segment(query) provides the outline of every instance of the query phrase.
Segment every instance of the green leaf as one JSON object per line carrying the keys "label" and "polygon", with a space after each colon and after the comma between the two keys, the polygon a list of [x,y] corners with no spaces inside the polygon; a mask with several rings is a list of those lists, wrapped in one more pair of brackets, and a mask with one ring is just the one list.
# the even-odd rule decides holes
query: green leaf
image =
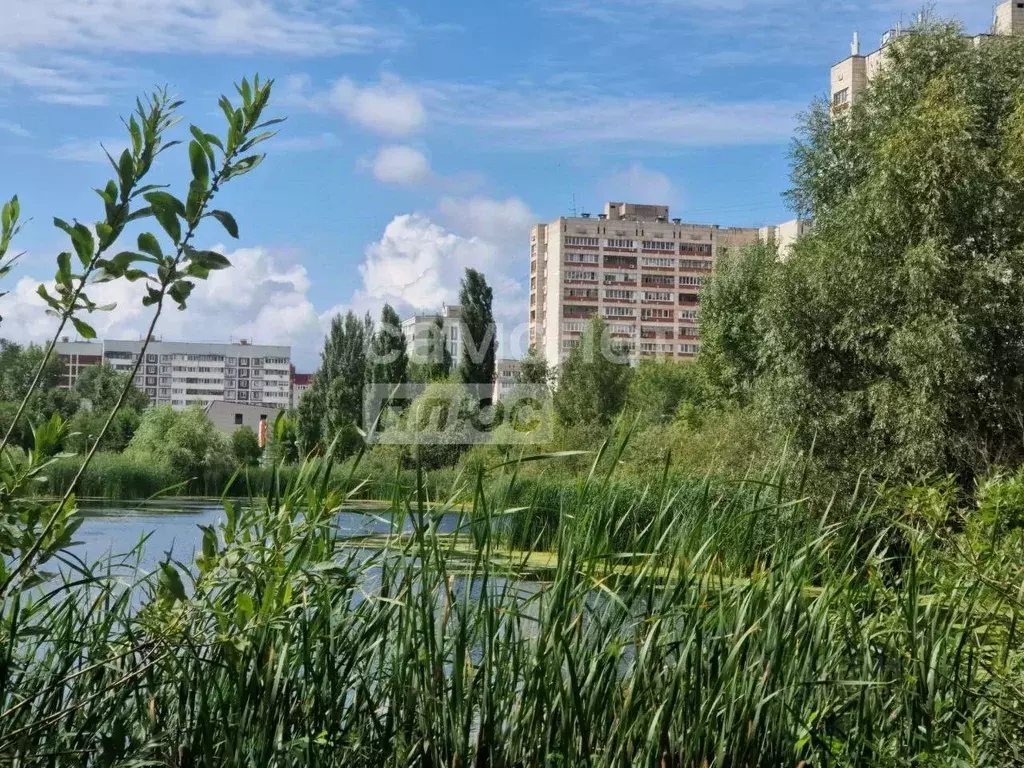
{"label": "green leaf", "polygon": [[99,236],[99,242],[100,248],[105,248],[110,245],[114,238],[114,230],[112,226],[105,222],[100,222],[96,224],[97,235]]}
{"label": "green leaf", "polygon": [[217,535],[211,526],[200,526],[203,532],[202,543],[202,548],[203,556],[209,559],[215,558],[218,550]]}
{"label": "green leaf", "polygon": [[193,140],[189,146],[189,152],[192,175],[196,184],[205,190],[209,185],[209,167],[207,154],[202,145],[197,141]]}
{"label": "green leaf", "polygon": [[122,201],[127,201],[135,180],[135,164],[131,152],[126,148],[121,155],[118,166],[118,173],[121,186],[121,197]]}
{"label": "green leaf", "polygon": [[96,338],[96,332],[92,327],[77,317],[72,316],[70,319],[79,335],[84,339],[91,340]]}
{"label": "green leaf", "polygon": [[186,302],[194,287],[194,283],[184,280],[179,280],[172,285],[167,293],[176,301],[181,309],[184,309]]}
{"label": "green leaf", "polygon": [[164,562],[161,566],[160,584],[163,589],[172,596],[175,600],[182,601],[186,600],[186,595],[180,574],[170,563]]}
{"label": "green leaf", "polygon": [[130,120],[128,127],[131,138],[133,151],[136,155],[140,154],[143,146],[143,139],[140,127],[134,116]]}
{"label": "green leaf", "polygon": [[164,191],[156,191],[144,194],[144,197],[151,205],[154,209],[158,207],[165,208],[171,210],[180,216],[184,217],[185,213],[185,208],[182,202],[173,195]]}
{"label": "green leaf", "polygon": [[228,212],[220,210],[214,210],[209,214],[220,222],[230,236],[236,239],[239,237],[237,224],[233,216]]}
{"label": "green leaf", "polygon": [[162,207],[153,206],[153,215],[164,230],[174,243],[177,244],[181,241],[181,228],[179,220],[175,212],[169,208]]}
{"label": "green leaf", "polygon": [[229,268],[231,264],[230,260],[222,254],[214,251],[195,251],[192,257],[193,262],[208,270],[217,270]]}
{"label": "green leaf", "polygon": [[110,264],[112,265],[113,271],[120,272],[125,270],[132,264],[138,262],[159,263],[158,259],[153,257],[130,251],[125,251],[119,253],[110,260]]}
{"label": "green leaf", "polygon": [[93,259],[95,252],[95,244],[93,234],[89,228],[82,224],[76,222],[71,233],[71,238],[76,252],[82,265],[87,268]]}
{"label": "green leaf", "polygon": [[152,233],[144,232],[138,236],[138,249],[158,259],[163,259],[163,254],[160,245],[156,237]]}
{"label": "green leaf", "polygon": [[70,289],[72,277],[70,260],[72,255],[68,252],[61,252],[57,258],[58,270],[55,278],[56,282]]}
{"label": "green leaf", "polygon": [[195,262],[191,262],[186,268],[184,274],[190,277],[194,277],[200,279],[207,279],[211,270],[204,266]]}

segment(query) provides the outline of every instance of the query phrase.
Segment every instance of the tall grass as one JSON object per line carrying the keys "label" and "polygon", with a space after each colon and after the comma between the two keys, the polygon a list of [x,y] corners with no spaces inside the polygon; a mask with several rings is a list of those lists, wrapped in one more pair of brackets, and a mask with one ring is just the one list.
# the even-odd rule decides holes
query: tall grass
{"label": "tall grass", "polygon": [[[585,476],[556,502],[563,522],[549,532],[556,556],[542,583],[526,580],[497,553],[498,535],[512,518],[532,512],[505,506],[518,469],[468,479],[476,490],[462,536],[441,535],[431,493],[395,494],[395,533],[386,542],[340,539],[333,518],[356,486],[326,466],[307,464],[278,492],[249,507],[226,503],[223,523],[204,531],[202,553],[192,565],[165,563],[154,575],[135,577],[130,562],[79,563],[65,552],[62,584],[48,592],[16,593],[3,609],[4,656],[0,668],[0,760],[24,765],[297,766],[793,766],[1020,765],[1022,744],[1020,594],[1024,573],[1019,530],[988,547],[972,547],[964,534],[865,504],[855,515],[811,512],[801,500],[748,489],[716,507],[697,495],[703,486],[650,485],[649,519],[639,528],[623,514],[624,492],[606,476]],[[736,533],[775,516],[752,541],[771,541],[769,555],[739,560]]]}

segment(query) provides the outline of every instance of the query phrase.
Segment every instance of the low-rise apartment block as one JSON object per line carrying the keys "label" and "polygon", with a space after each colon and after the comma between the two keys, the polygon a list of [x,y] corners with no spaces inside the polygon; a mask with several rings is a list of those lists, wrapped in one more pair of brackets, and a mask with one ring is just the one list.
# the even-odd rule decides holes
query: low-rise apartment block
{"label": "low-rise apartment block", "polygon": [[[254,345],[244,341],[236,343],[203,343],[150,341],[135,380],[136,386],[148,396],[151,403],[182,409],[194,405],[206,408],[212,402],[223,401],[287,408],[291,399],[291,349],[287,346]],[[55,353],[67,364],[66,386],[72,387],[85,366],[106,362],[118,371],[130,373],[142,351],[143,340],[108,340],[100,342],[59,342]]]}
{"label": "low-rise apartment block", "polygon": [[729,251],[776,237],[777,228],[724,228],[717,225],[689,224],[671,217],[668,206],[609,202],[603,214],[562,217],[550,223],[535,225],[531,234],[530,291],[530,341],[552,366],[561,363],[572,349],[579,346],[587,322],[596,315],[603,318],[616,345],[628,351],[631,362],[646,357],[692,360],[699,351],[700,290],[712,273],[716,260]]}

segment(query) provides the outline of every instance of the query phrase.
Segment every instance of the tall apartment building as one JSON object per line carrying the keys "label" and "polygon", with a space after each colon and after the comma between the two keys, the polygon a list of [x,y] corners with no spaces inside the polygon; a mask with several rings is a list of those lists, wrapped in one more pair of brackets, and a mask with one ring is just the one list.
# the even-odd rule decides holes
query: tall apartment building
{"label": "tall apartment building", "polygon": [[[838,116],[847,113],[862,95],[871,82],[885,67],[895,44],[912,30],[899,25],[884,33],[879,49],[865,55],[861,54],[859,34],[854,34],[850,56],[831,68],[831,102],[833,114]],[[1024,3],[1020,0],[1006,0],[996,7],[993,23],[990,33],[964,37],[972,44],[979,45],[991,36],[1024,35]]]}
{"label": "tall apartment building", "polygon": [[405,337],[410,362],[421,364],[429,362],[432,340],[438,320],[441,323],[445,340],[455,366],[461,360],[461,308],[457,306],[443,306],[441,313],[415,315],[402,321],[402,330]]}
{"label": "tall apartment building", "polygon": [[670,219],[668,206],[610,202],[597,218],[586,215],[560,218],[548,224],[535,225],[531,234],[530,299],[530,340],[553,366],[563,361],[570,351],[579,345],[587,321],[596,315],[605,319],[613,339],[628,351],[632,362],[645,357],[691,360],[699,350],[699,292],[714,268],[715,260],[730,250],[775,237],[776,228],[723,228],[716,225],[686,224],[677,218]]}
{"label": "tall apartment building", "polygon": [[[212,402],[223,401],[287,408],[291,398],[291,351],[289,346],[254,345],[244,342],[224,344],[150,341],[135,381],[136,386],[148,395],[151,403],[182,409],[194,405],[205,407]],[[130,372],[142,351],[143,341],[106,340],[102,342],[59,342],[55,351],[67,366],[66,386],[72,387],[85,367],[107,361],[115,370]]]}

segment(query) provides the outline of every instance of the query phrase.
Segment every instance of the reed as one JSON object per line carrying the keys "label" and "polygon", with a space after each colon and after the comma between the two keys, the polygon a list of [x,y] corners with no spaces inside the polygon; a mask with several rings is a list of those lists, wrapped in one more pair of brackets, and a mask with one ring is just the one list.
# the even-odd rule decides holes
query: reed
{"label": "reed", "polygon": [[[850,509],[811,510],[794,486],[749,483],[719,497],[709,482],[618,485],[610,473],[582,475],[573,490],[537,482],[520,484],[516,465],[462,480],[473,494],[458,536],[440,534],[438,522],[445,501],[423,486],[409,494],[397,485],[391,510],[395,534],[383,541],[340,539],[333,518],[359,490],[357,475],[314,462],[273,480],[266,498],[225,503],[222,523],[203,532],[202,552],[192,564],[165,562],[154,574],[138,574],[130,556],[89,564],[75,560],[73,547],[61,554],[60,583],[12,594],[3,608],[0,684],[0,763],[105,766],[509,766],[560,765],[623,766],[998,766],[1018,764],[1023,746],[1020,614],[1024,564],[1019,529],[981,547],[969,533],[922,522],[909,496],[905,515],[871,501]],[[539,511],[557,509],[559,523],[543,529],[555,554],[542,582],[497,557],[510,522]],[[533,523],[522,523],[518,535],[529,539]]]}

